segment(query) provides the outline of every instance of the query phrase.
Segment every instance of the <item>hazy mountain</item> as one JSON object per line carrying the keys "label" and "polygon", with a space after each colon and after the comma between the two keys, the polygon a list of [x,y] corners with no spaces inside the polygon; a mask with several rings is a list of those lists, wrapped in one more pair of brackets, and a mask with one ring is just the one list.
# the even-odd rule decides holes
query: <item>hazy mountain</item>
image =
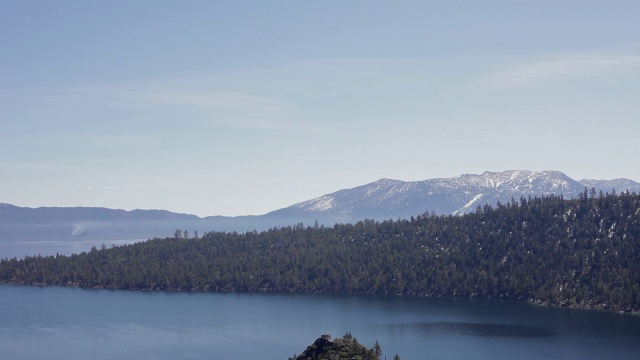
{"label": "hazy mountain", "polygon": [[593,188],[597,189],[601,189],[605,192],[622,192],[628,190],[631,192],[640,192],[639,183],[635,182],[631,180],[622,178],[610,180],[602,180],[584,179],[577,182],[589,189]]}
{"label": "hazy mountain", "polygon": [[306,225],[312,225],[316,222],[329,226],[338,223],[353,222],[367,218],[379,220],[405,218],[433,211],[438,214],[462,214],[475,210],[477,206],[506,202],[531,195],[562,194],[568,198],[575,197],[587,188],[605,192],[626,191],[640,193],[640,184],[628,179],[600,180],[585,180],[575,181],[559,171],[507,171],[503,172],[486,172],[479,175],[467,174],[451,178],[440,178],[414,182],[383,179],[351,189],[345,189],[262,215],[233,217],[215,216],[202,218],[194,215],[179,214],[161,210],[135,210],[131,211],[81,207],[66,208],[56,207],[29,208],[0,203],[0,243],[4,241],[36,240],[57,241],[90,239],[94,240],[139,239],[172,236],[176,229],[188,230],[192,237],[194,230],[202,234],[206,231],[236,231],[261,230],[276,226],[286,226],[302,222]]}
{"label": "hazy mountain", "polygon": [[[245,230],[267,227],[259,216],[247,216],[231,217],[215,216],[202,218],[195,215],[175,213],[163,210],[134,210],[130,211],[91,207],[51,207],[29,208],[0,203],[0,242],[7,240],[26,240],[30,241],[41,240],[51,240],[55,241],[91,239],[117,240],[122,239],[146,239],[156,237],[164,237],[173,235],[176,229],[187,230],[192,237],[196,231],[202,234],[206,231],[219,230],[232,230],[236,229]],[[0,257],[2,257],[2,252],[0,247]]]}

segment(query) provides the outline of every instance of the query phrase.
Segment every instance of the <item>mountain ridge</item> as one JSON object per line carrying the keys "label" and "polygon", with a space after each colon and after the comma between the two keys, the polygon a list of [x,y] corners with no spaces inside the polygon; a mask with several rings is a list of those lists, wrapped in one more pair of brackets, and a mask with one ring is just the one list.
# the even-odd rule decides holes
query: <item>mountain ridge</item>
{"label": "mountain ridge", "polygon": [[0,241],[31,241],[112,240],[149,238],[171,236],[176,229],[186,229],[193,235],[196,231],[202,234],[209,231],[245,231],[260,230],[297,224],[332,226],[337,223],[351,223],[366,219],[381,220],[408,218],[426,213],[435,213],[439,215],[460,215],[474,211],[479,205],[503,203],[522,197],[561,194],[567,198],[576,197],[587,189],[591,193],[591,189],[608,193],[626,191],[640,193],[640,184],[630,179],[595,180],[589,179],[576,181],[560,171],[509,170],[500,172],[485,171],[481,174],[464,174],[449,178],[437,178],[408,182],[385,178],[349,189],[343,189],[261,215],[239,216],[235,217],[217,216],[200,217],[195,215],[174,213],[166,210],[126,210],[95,207],[50,207],[30,208],[0,203]]}
{"label": "mountain ridge", "polygon": [[478,205],[495,204],[499,201],[504,202],[524,196],[560,195],[577,196],[585,187],[607,192],[617,189],[635,192],[640,191],[640,184],[628,179],[600,180],[584,180],[576,181],[559,171],[508,170],[501,172],[486,171],[481,174],[464,174],[449,178],[437,178],[411,182],[389,179],[382,179],[350,189],[341,190],[299,203],[267,214],[286,214],[298,211],[308,216],[313,215],[321,219],[332,218],[348,222],[366,218],[381,219],[380,214],[392,213],[393,218],[412,216],[431,211],[441,214],[449,214],[460,215],[474,210]]}

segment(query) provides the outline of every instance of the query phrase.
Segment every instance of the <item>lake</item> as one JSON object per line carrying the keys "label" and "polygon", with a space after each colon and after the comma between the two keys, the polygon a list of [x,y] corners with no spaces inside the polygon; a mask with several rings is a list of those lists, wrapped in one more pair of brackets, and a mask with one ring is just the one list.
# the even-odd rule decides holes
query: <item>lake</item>
{"label": "lake", "polygon": [[50,240],[34,241],[30,240],[20,241],[16,241],[0,239],[0,259],[15,257],[21,259],[27,256],[39,255],[44,256],[57,255],[55,254],[66,255],[70,255],[74,253],[88,252],[93,247],[99,248],[103,245],[108,247],[125,245],[148,240],[149,239],[103,240],[88,239],[76,240]]}
{"label": "lake", "polygon": [[326,333],[338,337],[349,331],[368,348],[378,339],[388,360],[397,352],[403,360],[426,359],[640,359],[640,317],[609,312],[541,307],[525,303],[481,300],[375,296],[349,296],[305,294],[183,293],[99,290],[56,287],[34,287],[2,285],[0,289],[0,359],[262,359],[285,360],[295,353],[299,354],[319,336]]}

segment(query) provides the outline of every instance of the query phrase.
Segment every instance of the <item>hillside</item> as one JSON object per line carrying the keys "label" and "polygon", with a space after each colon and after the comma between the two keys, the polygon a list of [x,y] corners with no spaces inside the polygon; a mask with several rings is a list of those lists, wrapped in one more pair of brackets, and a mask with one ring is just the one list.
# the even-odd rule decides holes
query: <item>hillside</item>
{"label": "hillside", "polygon": [[609,193],[627,191],[640,193],[640,184],[627,179],[575,181],[559,171],[515,171],[485,172],[479,175],[468,174],[450,178],[442,178],[413,182],[385,179],[351,189],[346,189],[328,194],[259,216],[241,216],[237,217],[211,216],[202,218],[194,215],[180,214],[159,210],[136,210],[130,211],[99,208],[63,208],[55,207],[27,208],[0,203],[0,241],[69,241],[102,240],[109,245],[109,240],[130,239],[144,239],[169,236],[177,229],[186,230],[192,235],[209,231],[239,231],[264,230],[277,226],[285,226],[299,223],[332,226],[336,223],[353,223],[366,219],[380,220],[397,219],[407,219],[418,214],[435,212],[440,215],[454,214],[459,215],[474,211],[478,205],[504,203],[527,196],[562,195],[568,199],[576,197],[584,191],[585,187],[591,191]]}
{"label": "hillside", "polygon": [[486,205],[464,216],[435,216],[426,214],[403,220],[378,222],[371,220],[329,227],[305,227],[301,225],[242,233],[210,232],[197,239],[165,238],[113,248],[93,249],[89,252],[70,256],[31,257],[0,261],[0,282],[18,284],[38,284],[127,289],[209,291],[247,291],[394,294],[425,296],[454,296],[526,300],[548,305],[588,307],[636,312],[640,310],[640,196],[624,193],[617,196],[584,194],[578,199],[566,200],[561,197],[525,198],[493,207]]}

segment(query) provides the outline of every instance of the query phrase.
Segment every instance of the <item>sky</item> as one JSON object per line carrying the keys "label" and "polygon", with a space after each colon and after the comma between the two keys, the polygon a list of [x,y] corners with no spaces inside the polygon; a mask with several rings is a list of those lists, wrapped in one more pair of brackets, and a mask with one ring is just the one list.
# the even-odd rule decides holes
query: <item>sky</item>
{"label": "sky", "polygon": [[0,8],[0,202],[23,206],[90,206],[120,209],[161,209],[199,215],[258,215],[345,188],[351,188],[385,178],[412,181],[504,170],[558,170],[577,180],[627,178],[640,182],[640,1],[299,1],[40,1],[2,0]]}

